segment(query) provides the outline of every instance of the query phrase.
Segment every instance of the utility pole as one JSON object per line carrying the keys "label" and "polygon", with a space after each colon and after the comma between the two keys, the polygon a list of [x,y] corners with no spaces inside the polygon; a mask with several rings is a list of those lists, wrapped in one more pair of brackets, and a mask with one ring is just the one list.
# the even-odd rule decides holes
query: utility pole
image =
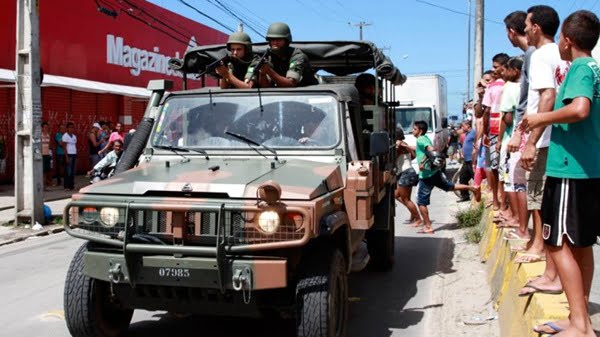
{"label": "utility pole", "polygon": [[475,97],[476,89],[476,84],[482,76],[483,72],[483,57],[484,43],[483,39],[484,33],[484,0],[476,0],[475,19],[475,51],[474,70],[473,97]]}
{"label": "utility pole", "polygon": [[373,25],[371,23],[367,23],[363,21],[360,21],[359,23],[352,25],[359,28],[359,40],[362,41],[363,39],[363,27],[369,26]]}
{"label": "utility pole", "polygon": [[465,102],[468,102],[471,98],[471,81],[470,83],[471,75],[471,32],[472,10],[472,4],[471,0],[467,0],[468,4],[468,22],[467,55],[467,72],[466,95]]}
{"label": "utility pole", "polygon": [[16,76],[15,83],[16,87],[15,106],[15,223],[19,223],[20,219],[29,219],[32,226],[37,222],[44,223],[41,139],[41,129],[42,113],[40,84],[41,80],[39,42],[39,0],[17,0],[17,17]]}

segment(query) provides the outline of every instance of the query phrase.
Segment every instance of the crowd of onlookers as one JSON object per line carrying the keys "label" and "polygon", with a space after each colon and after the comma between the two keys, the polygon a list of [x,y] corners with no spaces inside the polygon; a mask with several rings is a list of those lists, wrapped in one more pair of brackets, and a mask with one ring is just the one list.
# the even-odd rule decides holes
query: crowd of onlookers
{"label": "crowd of onlookers", "polygon": [[[50,126],[48,122],[42,122],[41,143],[44,183],[45,188],[63,185],[65,190],[74,190],[76,166],[78,160],[87,159],[92,170],[88,171],[89,175],[116,164],[115,156],[119,157],[124,147],[124,141],[129,138],[123,132],[123,127],[121,123],[116,123],[100,121],[93,124],[85,140],[78,140],[74,124],[70,122],[56,126],[58,130],[54,135],[50,135]],[[78,153],[77,146],[80,141],[87,142],[87,154]]]}
{"label": "crowd of onlookers", "polygon": [[[460,184],[454,185],[443,175],[443,167],[435,167],[437,145],[424,136],[427,126],[424,122],[415,122],[413,133],[417,138],[416,149],[398,141],[399,154],[414,151],[420,167],[417,205],[421,215],[404,192],[408,175],[400,175],[398,199],[410,209],[414,226],[425,226],[421,233],[433,233],[426,208],[433,185],[448,190],[459,189],[464,191],[461,200],[470,200],[469,189],[479,199],[478,191],[485,178],[492,197],[488,204],[495,212],[494,225],[505,230],[505,240],[515,241],[511,246],[516,252],[515,263],[546,262],[544,273],[525,283],[518,296],[533,296],[537,293],[552,294],[566,293],[570,314],[568,318],[535,326],[534,330],[541,334],[555,334],[559,336],[594,336],[588,311],[588,303],[592,282],[594,263],[592,248],[600,234],[597,222],[600,218],[600,158],[596,152],[600,145],[600,67],[591,54],[600,36],[600,22],[593,12],[582,10],[572,13],[561,23],[557,12],[549,6],[541,5],[509,14],[504,20],[508,38],[514,47],[521,49],[524,54],[511,57],[504,53],[496,54],[492,60],[493,67],[479,80],[477,99],[466,106],[468,120],[463,122],[456,138],[462,143],[461,155],[464,162],[460,174]],[[530,231],[530,216],[533,227]]]}

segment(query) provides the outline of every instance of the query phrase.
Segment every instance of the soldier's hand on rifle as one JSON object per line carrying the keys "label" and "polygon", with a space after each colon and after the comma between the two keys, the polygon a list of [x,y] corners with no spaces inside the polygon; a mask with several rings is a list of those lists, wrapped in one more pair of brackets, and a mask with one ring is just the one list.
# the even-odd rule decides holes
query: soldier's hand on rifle
{"label": "soldier's hand on rifle", "polygon": [[259,67],[259,71],[261,75],[269,75],[272,70],[269,64],[265,63],[263,63],[258,66]]}
{"label": "soldier's hand on rifle", "polygon": [[220,76],[225,79],[227,78],[229,74],[229,70],[228,69],[225,65],[221,64],[215,68],[215,72]]}

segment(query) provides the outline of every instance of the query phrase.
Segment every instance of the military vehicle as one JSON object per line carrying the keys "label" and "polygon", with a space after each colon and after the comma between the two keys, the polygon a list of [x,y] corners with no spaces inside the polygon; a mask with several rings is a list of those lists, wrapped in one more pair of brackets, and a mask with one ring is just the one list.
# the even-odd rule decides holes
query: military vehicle
{"label": "military vehicle", "polygon": [[[64,212],[66,233],[86,241],[74,256],[68,271],[64,293],[65,318],[70,333],[75,337],[118,336],[126,331],[135,309],[158,310],[205,315],[268,317],[275,315],[295,321],[297,336],[345,336],[348,311],[348,273],[364,267],[354,259],[365,244],[374,270],[390,270],[394,261],[395,118],[392,111],[393,85],[376,97],[375,105],[361,106],[352,75],[374,69],[380,80],[373,84],[383,90],[382,80],[403,83],[404,77],[371,42],[299,42],[291,44],[307,53],[314,68],[333,75],[320,77],[319,85],[291,88],[231,89],[208,88],[170,92],[171,82],[150,81],[148,88],[152,93],[145,116],[111,178],[88,186],[74,195]],[[184,79],[206,73],[208,66],[227,55],[225,45],[198,47],[187,52],[183,60],[173,60],[172,66],[185,73]],[[255,44],[252,49],[260,55],[266,52],[266,44]]]}

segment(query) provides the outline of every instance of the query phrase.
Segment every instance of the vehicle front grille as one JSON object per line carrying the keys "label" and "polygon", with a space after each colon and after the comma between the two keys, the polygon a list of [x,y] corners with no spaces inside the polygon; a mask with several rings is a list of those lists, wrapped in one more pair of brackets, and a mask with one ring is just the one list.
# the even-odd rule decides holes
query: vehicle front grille
{"label": "vehicle front grille", "polygon": [[[170,241],[173,237],[173,228],[176,224],[174,219],[183,219],[183,240],[190,243],[207,244],[216,244],[219,217],[219,213],[214,211],[202,212],[183,212],[174,217],[175,212],[156,210],[130,210],[128,223],[132,224],[136,229],[136,233],[149,234]],[[273,234],[265,234],[257,228],[258,212],[223,211],[221,238],[228,244],[253,244],[300,240],[304,235],[304,228],[301,224],[297,225],[293,220],[284,217],[278,231]]]}

